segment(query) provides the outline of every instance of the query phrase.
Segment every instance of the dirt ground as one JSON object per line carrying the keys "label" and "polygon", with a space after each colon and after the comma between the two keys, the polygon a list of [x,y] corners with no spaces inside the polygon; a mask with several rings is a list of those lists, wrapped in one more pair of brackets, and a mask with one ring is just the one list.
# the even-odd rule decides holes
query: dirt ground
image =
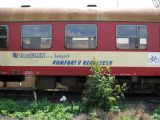
{"label": "dirt ground", "polygon": [[[107,113],[103,111],[98,109],[96,110],[97,114],[97,119],[95,120],[122,120],[122,116],[132,116],[134,118],[139,118],[135,120],[152,120],[152,119],[151,115],[157,106],[160,105],[160,101],[158,100],[139,100],[137,101],[129,101],[125,102],[122,106],[124,106],[122,111],[121,111],[117,113],[110,113],[112,112]],[[88,114],[82,113],[72,119],[73,120],[92,120]],[[129,119],[124,119],[127,120]]]}

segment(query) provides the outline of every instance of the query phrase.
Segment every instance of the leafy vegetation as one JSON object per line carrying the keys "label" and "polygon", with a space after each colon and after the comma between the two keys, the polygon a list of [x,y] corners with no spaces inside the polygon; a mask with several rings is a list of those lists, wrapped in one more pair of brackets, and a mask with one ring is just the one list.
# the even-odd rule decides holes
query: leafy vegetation
{"label": "leafy vegetation", "polygon": [[[15,101],[7,99],[2,99],[4,100],[0,100],[0,115],[4,116],[8,116],[13,118],[17,118],[20,120],[26,118],[30,120],[69,120],[73,118],[77,118],[74,116],[79,116],[80,112],[79,110],[81,106],[81,104],[77,103],[52,103],[45,99],[41,101],[35,101],[31,102],[25,101]],[[99,109],[93,109],[89,111],[87,115],[89,120],[104,120],[106,117],[106,119],[115,120],[152,120],[151,116],[145,112],[143,107],[141,107],[142,105],[135,104],[131,105],[126,104],[119,107],[114,107],[113,106],[112,111],[108,112],[103,111]],[[159,106],[155,111],[152,117],[153,117],[153,120],[159,120],[160,108]]]}
{"label": "leafy vegetation", "polygon": [[55,103],[57,104],[52,103],[46,99],[45,99],[41,101],[35,101],[31,102],[23,101],[15,101],[7,99],[3,100],[0,100],[0,115],[9,116],[9,117],[22,119],[27,117],[27,118],[31,119],[46,120],[69,120],[75,115],[79,113],[79,104],[71,103],[73,104],[65,103]]}
{"label": "leafy vegetation", "polygon": [[153,113],[152,117],[153,119],[154,120],[160,120],[160,106],[158,106]]}
{"label": "leafy vegetation", "polygon": [[105,67],[101,67],[98,61],[94,60],[93,60],[91,68],[91,72],[94,74],[88,77],[87,86],[88,84],[86,91],[85,90],[85,95],[83,99],[83,110],[87,110],[88,111],[94,108],[99,108],[105,111],[109,111],[112,106],[114,106],[118,105],[118,103],[121,97],[124,93],[126,89],[126,84],[120,85],[116,80],[114,76],[112,76],[109,74],[111,70],[109,66]]}

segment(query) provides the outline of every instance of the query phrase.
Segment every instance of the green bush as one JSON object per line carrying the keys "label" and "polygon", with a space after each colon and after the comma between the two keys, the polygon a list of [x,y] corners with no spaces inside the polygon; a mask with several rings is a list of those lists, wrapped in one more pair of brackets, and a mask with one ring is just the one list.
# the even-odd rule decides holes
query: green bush
{"label": "green bush", "polygon": [[135,118],[128,115],[124,115],[126,116],[122,116],[121,119],[122,120],[140,120],[137,118]]}
{"label": "green bush", "polygon": [[99,119],[98,119],[98,115],[96,111],[97,110],[92,110],[89,112],[90,120],[101,120]]}
{"label": "green bush", "polygon": [[153,119],[154,120],[160,120],[160,106],[158,106],[153,113],[152,117]]}
{"label": "green bush", "polygon": [[44,99],[41,101],[35,101],[31,102],[23,101],[15,101],[7,99],[3,99],[5,100],[0,100],[0,115],[7,116],[12,117],[10,118],[15,118],[22,119],[26,118],[30,120],[66,120],[70,120],[71,118],[79,113],[79,103],[52,103],[46,99]]}
{"label": "green bush", "polygon": [[94,108],[99,108],[106,111],[109,111],[112,106],[116,106],[118,103],[121,97],[124,93],[126,89],[126,84],[121,85],[116,81],[115,76],[110,75],[111,70],[109,66],[105,67],[101,67],[98,61],[94,60],[93,61],[91,67],[91,69],[92,75],[88,76],[87,84],[87,88],[85,91],[85,95],[83,99],[83,106],[82,110],[86,110],[88,111]]}

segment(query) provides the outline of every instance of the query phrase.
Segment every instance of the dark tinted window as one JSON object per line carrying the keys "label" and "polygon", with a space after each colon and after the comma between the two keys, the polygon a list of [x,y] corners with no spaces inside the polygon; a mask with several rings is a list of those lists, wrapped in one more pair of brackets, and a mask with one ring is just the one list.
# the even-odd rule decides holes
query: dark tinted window
{"label": "dark tinted window", "polygon": [[22,47],[26,49],[47,49],[51,48],[52,44],[52,29],[51,25],[23,25],[22,28]]}
{"label": "dark tinted window", "polygon": [[66,26],[65,32],[66,38],[66,47],[70,49],[92,49],[96,48],[97,44],[97,26],[93,24],[69,24],[67,25]]}
{"label": "dark tinted window", "polygon": [[7,48],[8,46],[8,26],[4,25],[0,25],[0,48]]}

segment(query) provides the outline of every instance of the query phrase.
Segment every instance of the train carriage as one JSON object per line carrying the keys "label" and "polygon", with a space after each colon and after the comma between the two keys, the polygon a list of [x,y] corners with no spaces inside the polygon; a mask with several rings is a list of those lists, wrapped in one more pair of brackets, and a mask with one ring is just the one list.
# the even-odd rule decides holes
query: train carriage
{"label": "train carriage", "polygon": [[90,74],[90,68],[93,58],[96,58],[102,66],[110,65],[112,69],[111,75],[112,74],[134,85],[134,88],[141,89],[157,87],[159,85],[160,67],[160,15],[159,0],[144,0],[126,1],[128,0],[83,1],[67,0],[68,4],[63,4],[67,1],[57,1],[59,0],[47,1],[39,0],[39,2],[33,1],[24,1],[18,2],[15,0],[11,1],[7,0],[5,1],[1,0],[0,9],[0,80],[4,82],[9,81],[23,81],[26,75],[36,76],[36,85],[43,87],[54,88],[57,81],[63,84],[78,86],[84,80],[86,76]]}

